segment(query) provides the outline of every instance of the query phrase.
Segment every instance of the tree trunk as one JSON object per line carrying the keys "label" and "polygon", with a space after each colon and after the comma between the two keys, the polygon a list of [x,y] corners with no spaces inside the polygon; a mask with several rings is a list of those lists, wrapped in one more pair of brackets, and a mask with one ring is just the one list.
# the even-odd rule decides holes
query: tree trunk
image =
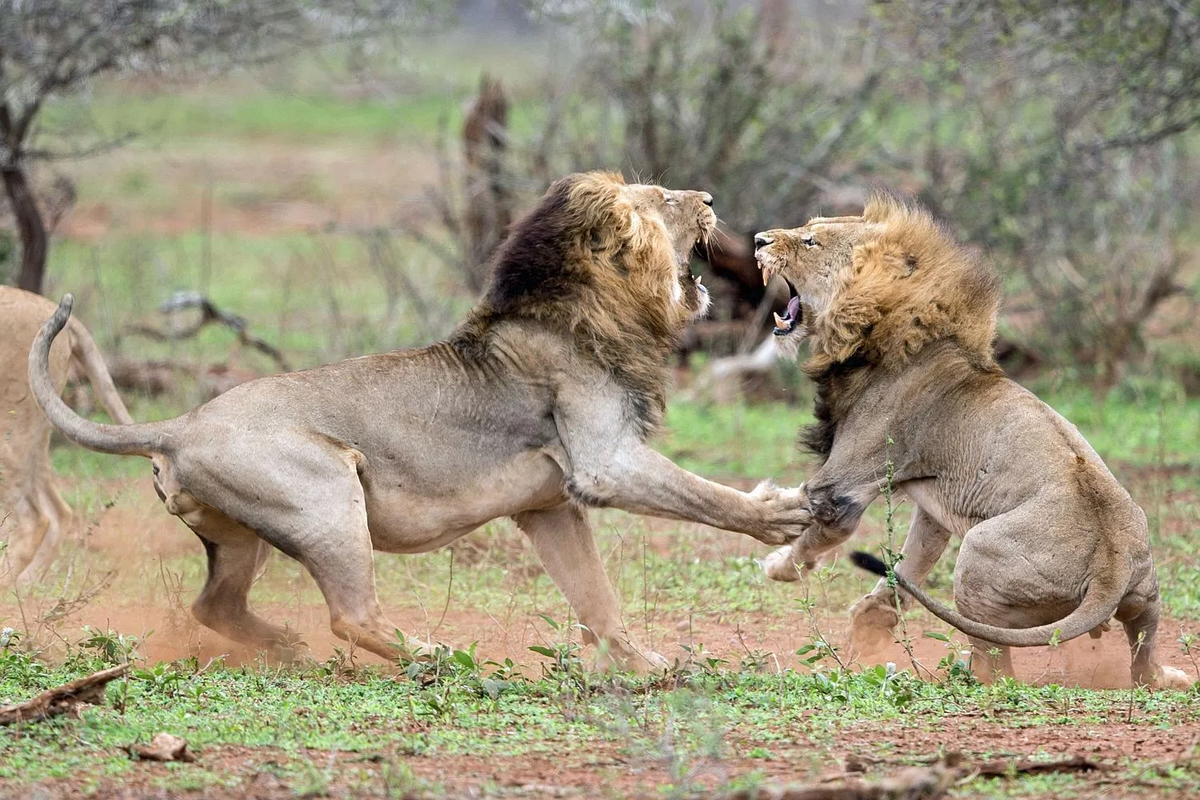
{"label": "tree trunk", "polygon": [[38,294],[42,294],[48,246],[48,235],[42,216],[30,187],[26,173],[18,164],[8,164],[0,168],[0,175],[17,224],[21,245],[21,262],[17,283],[18,288]]}
{"label": "tree trunk", "polygon": [[478,294],[487,282],[489,262],[492,254],[504,238],[513,217],[513,196],[505,159],[508,135],[507,128],[507,100],[500,82],[484,74],[481,79],[480,92],[464,122],[463,137],[466,168],[464,221],[468,239],[467,277],[472,291]]}

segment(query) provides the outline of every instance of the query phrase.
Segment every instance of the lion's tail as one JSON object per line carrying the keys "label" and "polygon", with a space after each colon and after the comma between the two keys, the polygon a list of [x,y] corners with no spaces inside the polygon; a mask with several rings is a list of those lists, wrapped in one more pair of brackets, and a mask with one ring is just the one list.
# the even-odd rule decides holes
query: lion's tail
{"label": "lion's tail", "polygon": [[72,356],[82,367],[91,385],[111,418],[122,425],[132,425],[134,422],[116,388],[102,356],[92,337],[84,325],[73,317],[66,322],[72,337]]}
{"label": "lion's tail", "polygon": [[[78,415],[64,403],[53,386],[49,370],[49,357],[53,340],[67,324],[73,301],[72,295],[66,294],[53,315],[42,327],[33,342],[29,357],[29,383],[37,401],[52,424],[71,440],[87,448],[105,453],[149,456],[162,451],[163,423],[154,423],[107,425],[93,422]],[[89,335],[80,348],[81,358],[92,382],[97,388],[110,414],[123,423],[133,423],[118,395]]]}
{"label": "lion's tail", "polygon": [[[1132,568],[1127,559],[1113,558],[1116,569],[1107,580],[1096,579],[1091,582],[1079,606],[1061,620],[1045,625],[1028,628],[1002,628],[974,621],[932,598],[922,589],[900,574],[893,572],[897,584],[938,618],[970,636],[1003,646],[1030,647],[1068,641],[1096,628],[1109,620],[1126,592]],[[888,576],[888,568],[882,560],[870,554],[859,551],[851,554],[851,560],[856,566],[880,576]]]}

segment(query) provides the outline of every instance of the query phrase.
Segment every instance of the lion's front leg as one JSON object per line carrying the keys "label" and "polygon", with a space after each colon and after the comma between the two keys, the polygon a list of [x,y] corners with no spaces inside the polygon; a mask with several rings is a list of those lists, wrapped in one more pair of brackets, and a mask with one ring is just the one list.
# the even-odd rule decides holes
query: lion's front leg
{"label": "lion's front leg", "polygon": [[779,488],[766,481],[750,492],[744,492],[706,480],[681,468],[665,457],[638,441],[628,441],[614,452],[592,458],[576,459],[568,484],[570,494],[582,504],[599,507],[614,507],[633,513],[701,523],[722,529],[746,534],[766,544],[782,545],[793,539],[811,519],[803,493],[798,489]]}
{"label": "lion's front leg", "polygon": [[798,536],[786,546],[775,551],[759,562],[768,578],[784,582],[799,580],[801,567],[811,569],[825,556],[847,540],[854,532],[866,508],[878,493],[878,487],[873,483],[845,486],[822,481],[819,476],[812,481],[803,484],[796,490],[804,499],[808,512],[809,521],[800,531]]}
{"label": "lion's front leg", "polygon": [[648,668],[665,668],[669,664],[662,656],[633,644],[621,620],[619,605],[607,576],[584,510],[573,503],[565,503],[547,510],[524,512],[513,517],[521,529],[528,537],[547,572],[566,597],[582,625],[584,641],[599,647],[601,666],[607,660],[621,668],[642,671]]}
{"label": "lion's front leg", "polygon": [[[909,596],[896,588],[889,586],[886,579],[880,579],[873,591],[859,599],[850,610],[851,624],[849,653],[851,658],[871,655],[894,641],[893,631],[899,621],[899,614],[911,600]],[[917,584],[925,580],[944,551],[952,534],[922,508],[918,507],[902,547],[896,571]]]}

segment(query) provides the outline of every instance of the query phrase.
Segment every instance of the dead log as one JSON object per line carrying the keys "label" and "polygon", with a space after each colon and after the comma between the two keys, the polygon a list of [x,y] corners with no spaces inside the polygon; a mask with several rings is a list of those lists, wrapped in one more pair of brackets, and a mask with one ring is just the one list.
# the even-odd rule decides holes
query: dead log
{"label": "dead log", "polygon": [[25,702],[11,705],[0,708],[0,725],[34,722],[63,714],[77,715],[79,704],[99,705],[104,703],[105,687],[109,682],[124,675],[129,670],[129,664],[122,664],[73,681],[45,692]]}
{"label": "dead log", "polygon": [[1023,775],[1088,772],[1106,769],[1103,765],[1093,762],[1081,755],[1054,762],[1012,761],[991,761],[974,767],[966,764],[960,752],[950,752],[935,760],[930,758],[929,766],[911,766],[900,769],[893,775],[872,779],[863,778],[859,773],[866,767],[856,756],[846,760],[846,772],[814,783],[764,786],[728,794],[726,800],[935,800],[946,796],[956,784],[980,777],[1003,779]]}
{"label": "dead log", "polygon": [[508,142],[507,119],[508,102],[500,82],[485,74],[481,77],[480,90],[465,119],[462,134],[466,169],[464,223],[467,240],[467,277],[472,291],[479,293],[486,282],[489,259],[504,237],[513,217],[513,199],[510,177],[507,172],[505,157]]}

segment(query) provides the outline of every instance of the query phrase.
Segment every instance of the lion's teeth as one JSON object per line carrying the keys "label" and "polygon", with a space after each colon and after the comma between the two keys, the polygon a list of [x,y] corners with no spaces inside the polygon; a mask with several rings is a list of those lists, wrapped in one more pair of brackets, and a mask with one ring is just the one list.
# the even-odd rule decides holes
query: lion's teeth
{"label": "lion's teeth", "polygon": [[783,329],[787,329],[791,323],[776,312],[775,311],[774,317],[777,328]]}
{"label": "lion's teeth", "polygon": [[762,268],[763,281],[763,285],[766,286],[769,282],[771,275],[770,268],[764,265]]}

